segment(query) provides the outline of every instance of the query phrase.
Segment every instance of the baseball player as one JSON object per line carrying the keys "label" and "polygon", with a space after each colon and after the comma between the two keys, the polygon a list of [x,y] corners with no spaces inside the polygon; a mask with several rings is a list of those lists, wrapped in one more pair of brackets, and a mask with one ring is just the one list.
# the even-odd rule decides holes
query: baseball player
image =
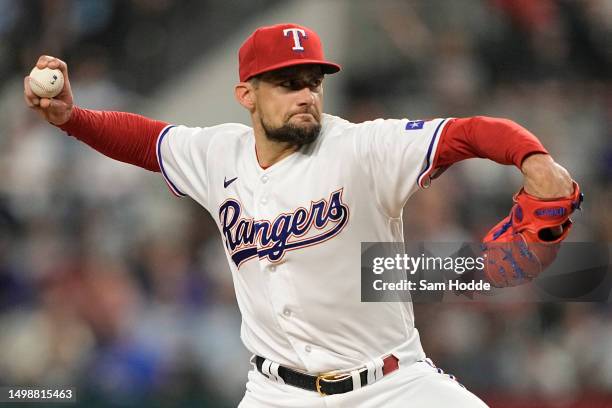
{"label": "baseball player", "polygon": [[[444,118],[430,120],[380,119],[357,124],[323,112],[324,76],[340,71],[340,66],[325,59],[319,37],[313,30],[294,23],[261,27],[249,36],[239,50],[239,82],[234,89],[236,100],[250,113],[251,126],[235,123],[196,128],[174,125],[129,113],[88,110],[74,105],[66,63],[56,58],[42,55],[36,66],[61,69],[65,77],[64,89],[55,99],[39,98],[31,90],[25,77],[25,102],[51,123],[109,157],[161,173],[173,195],[191,197],[212,214],[221,234],[242,316],[241,338],[254,357],[241,407],[481,407],[487,405],[427,359],[420,342],[410,302],[360,303],[360,242],[403,242],[402,208],[410,196],[455,162],[472,157],[488,158],[502,164],[514,164],[524,173],[524,189],[517,195],[514,213],[520,201],[542,209],[543,217],[506,218],[487,241],[559,241],[566,237],[579,189],[565,169],[556,164],[535,136],[512,121],[488,117]],[[492,270],[489,279],[502,287],[518,283],[507,273],[503,282]],[[565,212],[547,211],[550,201]]]}

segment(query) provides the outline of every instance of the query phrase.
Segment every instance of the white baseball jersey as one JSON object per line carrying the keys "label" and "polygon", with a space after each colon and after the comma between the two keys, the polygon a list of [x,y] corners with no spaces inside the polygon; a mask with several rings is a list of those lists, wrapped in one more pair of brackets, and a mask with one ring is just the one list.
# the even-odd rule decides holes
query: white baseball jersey
{"label": "white baseball jersey", "polygon": [[440,137],[447,120],[437,119],[428,121],[378,120],[355,124],[331,115],[323,115],[321,132],[316,141],[266,169],[260,168],[256,156],[253,129],[244,125],[231,123],[202,128],[168,126],[159,135],[157,152],[160,168],[171,190],[179,196],[190,196],[210,212],[218,225],[231,269],[242,320],[241,338],[249,351],[283,365],[315,373],[363,366],[366,362],[392,352],[402,361],[414,361],[424,358],[410,303],[396,302],[364,303],[360,301],[361,270],[360,264],[361,242],[403,242],[402,208],[412,193],[428,181]]}

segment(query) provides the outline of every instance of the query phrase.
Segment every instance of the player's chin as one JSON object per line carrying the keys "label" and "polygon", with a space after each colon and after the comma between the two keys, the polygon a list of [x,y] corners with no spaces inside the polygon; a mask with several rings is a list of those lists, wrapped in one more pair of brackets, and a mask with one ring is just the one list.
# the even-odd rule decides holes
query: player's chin
{"label": "player's chin", "polygon": [[283,125],[282,127],[274,129],[266,129],[267,137],[271,140],[290,144],[299,147],[312,143],[319,135],[321,127],[319,123],[315,121],[294,121],[290,120]]}

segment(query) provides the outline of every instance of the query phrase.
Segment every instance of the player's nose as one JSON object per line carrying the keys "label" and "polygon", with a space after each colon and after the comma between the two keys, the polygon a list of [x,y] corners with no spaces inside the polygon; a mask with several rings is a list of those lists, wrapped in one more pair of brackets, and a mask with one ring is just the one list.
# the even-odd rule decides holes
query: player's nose
{"label": "player's nose", "polygon": [[315,95],[313,91],[308,87],[305,87],[298,91],[298,105],[301,106],[309,106],[314,104],[315,100]]}

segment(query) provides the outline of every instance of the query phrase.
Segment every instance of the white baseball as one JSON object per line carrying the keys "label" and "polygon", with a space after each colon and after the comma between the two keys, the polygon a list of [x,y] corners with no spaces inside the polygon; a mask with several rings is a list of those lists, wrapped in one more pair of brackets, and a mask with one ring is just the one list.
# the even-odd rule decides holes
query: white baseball
{"label": "white baseball", "polygon": [[30,74],[30,86],[33,92],[39,97],[50,98],[57,96],[62,91],[64,84],[64,78],[62,72],[58,69],[53,69],[47,68],[41,69],[34,67]]}

